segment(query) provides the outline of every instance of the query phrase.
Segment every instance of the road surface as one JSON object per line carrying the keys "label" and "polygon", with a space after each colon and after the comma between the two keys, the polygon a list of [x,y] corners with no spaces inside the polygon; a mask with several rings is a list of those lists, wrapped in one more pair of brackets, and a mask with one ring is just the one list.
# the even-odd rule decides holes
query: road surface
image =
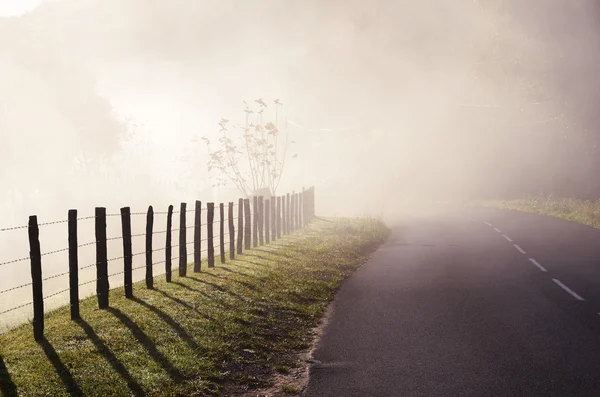
{"label": "road surface", "polygon": [[397,227],[384,247],[343,285],[333,304],[329,322],[315,351],[307,393],[309,397],[354,396],[600,396],[600,231],[565,221],[537,215],[489,209],[475,209],[451,215],[422,216],[407,220]]}

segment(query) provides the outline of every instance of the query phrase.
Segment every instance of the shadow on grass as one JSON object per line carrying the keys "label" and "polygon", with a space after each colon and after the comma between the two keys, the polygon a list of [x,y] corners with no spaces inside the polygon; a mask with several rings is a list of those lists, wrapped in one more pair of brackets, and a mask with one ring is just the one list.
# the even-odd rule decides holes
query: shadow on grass
{"label": "shadow on grass", "polygon": [[[179,323],[166,313],[160,309],[138,298],[133,297],[132,301],[137,303],[151,311],[161,318],[164,322],[171,326],[178,336],[194,351],[198,354],[201,354],[207,350],[196,343],[191,336]],[[195,309],[193,309],[204,317],[210,320],[215,321],[215,320],[204,314],[200,313]],[[181,303],[191,307],[184,302],[180,301]],[[172,298],[176,300],[178,298]]]}
{"label": "shadow on grass", "polygon": [[[185,380],[185,378],[178,369],[174,367],[170,361],[157,349],[156,345],[142,330],[133,320],[118,309],[114,308],[106,308],[107,312],[113,314],[121,323],[127,327],[156,363],[160,364],[163,368],[175,382],[181,382]],[[132,298],[133,301],[139,302],[138,298]]]}
{"label": "shadow on grass", "polygon": [[[232,309],[232,306],[225,302],[224,302],[220,299],[215,299],[214,295],[212,296],[198,289],[192,288],[182,283],[173,280],[172,284],[176,285],[181,286],[185,289],[195,294],[201,295],[202,296],[208,300],[212,301],[210,302],[215,302],[227,309]],[[188,276],[186,279],[189,278]]]}
{"label": "shadow on grass", "polygon": [[205,273],[205,275],[223,280],[234,282],[248,289],[252,290],[256,292],[259,290],[256,286],[249,283],[231,278],[222,277],[211,273]]}
{"label": "shadow on grass", "polygon": [[100,353],[109,363],[112,367],[125,381],[132,394],[136,396],[144,396],[146,395],[143,389],[133,378],[125,367],[103,341],[99,337],[88,323],[83,320],[77,320],[77,324],[81,327]]}
{"label": "shadow on grass", "polygon": [[[158,289],[154,289],[154,291],[182,306],[189,310],[194,311],[195,313],[209,321],[216,321],[214,318],[200,311],[190,304],[178,298],[173,296],[162,290]],[[134,299],[132,300],[147,307],[151,310],[154,311],[149,304],[143,301],[138,302]],[[163,313],[159,309],[155,308],[157,310],[154,312],[160,316],[159,312]],[[165,318],[162,319],[166,322],[168,321]],[[165,316],[169,317],[168,315],[164,314]]]}
{"label": "shadow on grass", "polygon": [[3,396],[7,397],[18,396],[18,392],[16,386],[13,382],[7,368],[6,367],[4,361],[2,357],[0,357],[0,391]]}
{"label": "shadow on grass", "polygon": [[82,396],[84,395],[82,391],[77,384],[75,380],[70,372],[62,362],[56,351],[53,347],[50,342],[44,338],[38,343],[43,350],[50,362],[51,362],[64,385],[67,390],[67,393],[71,396]]}
{"label": "shadow on grass", "polygon": [[[245,300],[245,298],[214,283],[209,282],[195,277],[189,277],[189,276],[185,279],[195,281],[195,282],[207,285],[223,293],[228,294],[238,299]],[[204,273],[207,274],[209,273]]]}

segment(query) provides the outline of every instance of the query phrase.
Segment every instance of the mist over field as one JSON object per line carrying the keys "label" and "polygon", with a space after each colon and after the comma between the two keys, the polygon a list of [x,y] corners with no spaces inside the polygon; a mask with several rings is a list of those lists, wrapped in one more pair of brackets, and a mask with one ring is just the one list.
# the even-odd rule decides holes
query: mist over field
{"label": "mist over field", "polygon": [[[235,200],[240,196],[233,185],[214,186],[215,172],[207,169],[208,151],[201,137],[217,140],[221,118],[243,123],[244,100],[254,106],[258,97],[268,102],[265,118],[274,119],[274,99],[283,102],[278,122],[291,141],[278,194],[316,185],[318,215],[368,215],[393,217],[409,203],[430,206],[434,202],[543,195],[590,198],[600,194],[600,183],[595,176],[600,167],[597,103],[600,85],[595,73],[600,60],[599,4],[593,0],[560,1],[438,0],[416,1],[378,0],[235,1],[211,0],[75,0],[19,1],[3,0],[0,4],[0,228],[26,225],[28,216],[36,214],[42,222],[66,219],[67,209],[77,208],[82,216],[93,215],[94,206],[105,206],[110,214],[127,205],[143,213],[149,204],[164,212],[169,204]],[[28,255],[26,230],[0,233],[0,262]],[[0,290],[30,279],[26,262],[20,272],[0,266]],[[42,250],[48,251],[66,246],[66,229],[59,225],[56,232],[42,230]],[[80,241],[93,241],[93,225],[83,226]],[[64,267],[64,257],[55,265]],[[91,250],[87,261],[95,261]]]}

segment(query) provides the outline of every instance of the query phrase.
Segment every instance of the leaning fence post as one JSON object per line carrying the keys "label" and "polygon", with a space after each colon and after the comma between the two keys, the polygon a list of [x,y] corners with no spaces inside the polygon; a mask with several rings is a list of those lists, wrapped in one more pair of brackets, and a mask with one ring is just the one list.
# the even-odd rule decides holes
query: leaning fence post
{"label": "leaning fence post", "polygon": [[235,259],[235,228],[233,216],[234,214],[234,203],[229,201],[228,206],[228,220],[229,234],[230,248],[229,246],[230,254],[230,258],[231,260]]}
{"label": "leaning fence post", "polygon": [[131,220],[131,215],[129,206],[120,209],[121,216],[123,248],[124,266],[124,290],[126,298],[133,298],[132,285],[132,262],[133,258],[132,253],[132,243]]}
{"label": "leaning fence post", "polygon": [[186,203],[181,203],[180,210],[180,217],[179,240],[179,276],[184,278],[187,274],[187,253],[186,232],[187,228],[186,223]]}
{"label": "leaning fence post", "polygon": [[270,199],[265,199],[264,204],[264,214],[265,236],[265,243],[270,245]]}
{"label": "leaning fence post", "polygon": [[70,301],[70,310],[71,320],[76,320],[80,319],[79,300],[78,261],[78,247],[77,224],[77,209],[71,209],[68,213],[68,234],[69,256],[69,279]]}
{"label": "leaning fence post", "polygon": [[257,196],[253,196],[253,225],[252,223],[253,228],[252,237],[253,247],[257,247],[258,245],[258,221],[259,217],[258,204],[258,198]]}
{"label": "leaning fence post", "polygon": [[224,204],[220,202],[219,206],[220,214],[220,227],[219,231],[220,235],[220,242],[219,240],[220,248],[220,260],[222,264],[224,264],[226,259],[225,256],[225,245],[224,226],[225,222],[224,215]]}
{"label": "leaning fence post", "polygon": [[260,246],[264,245],[264,200],[263,196],[259,196],[258,199],[258,232],[259,244]]}
{"label": "leaning fence post", "polygon": [[250,249],[251,247],[251,221],[250,200],[248,199],[244,199],[244,201],[245,231],[244,246],[246,250]]}
{"label": "leaning fence post", "polygon": [[304,227],[303,216],[303,192],[301,192],[297,195],[299,196],[298,213],[298,226],[299,228],[303,228]]}
{"label": "leaning fence post", "polygon": [[39,229],[37,220],[37,216],[30,216],[29,219],[28,229],[30,250],[30,256],[32,283],[33,305],[33,321],[34,337],[37,342],[43,339],[44,329],[44,309],[42,281],[41,248],[40,249],[39,234]]}
{"label": "leaning fence post", "polygon": [[244,202],[242,198],[240,198],[238,202],[238,224],[237,247],[237,254],[241,255],[243,252],[243,245],[244,227],[243,222],[244,224]]}
{"label": "leaning fence post", "polygon": [[282,221],[281,216],[281,207],[282,203],[281,196],[277,196],[276,218],[276,231],[277,239],[281,238]]}
{"label": "leaning fence post", "polygon": [[214,265],[214,240],[213,233],[214,211],[214,203],[207,203],[207,227],[208,261],[208,267],[213,269]]}
{"label": "leaning fence post", "polygon": [[109,304],[109,298],[108,294],[109,288],[108,272],[107,251],[106,220],[106,208],[100,207],[95,208],[95,224],[96,246],[96,264],[97,276],[96,289],[99,308],[102,309],[108,308]]}
{"label": "leaning fence post", "polygon": [[166,281],[171,283],[172,277],[172,223],[173,209],[173,205],[169,205],[168,209],[167,218],[166,242],[165,245],[165,267]]}
{"label": "leaning fence post", "polygon": [[145,279],[147,288],[149,289],[153,289],[153,263],[152,259],[153,255],[153,249],[152,245],[153,239],[153,230],[154,216],[153,207],[149,206],[147,214],[146,231],[146,275]]}
{"label": "leaning fence post", "polygon": [[194,234],[194,272],[201,272],[201,201],[195,201],[195,211]]}

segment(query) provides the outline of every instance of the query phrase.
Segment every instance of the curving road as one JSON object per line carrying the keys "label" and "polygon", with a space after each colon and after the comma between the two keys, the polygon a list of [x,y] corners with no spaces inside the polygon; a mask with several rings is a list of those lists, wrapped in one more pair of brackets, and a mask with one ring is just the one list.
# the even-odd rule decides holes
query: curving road
{"label": "curving road", "polygon": [[565,221],[537,215],[489,209],[475,209],[456,215],[416,217],[402,223],[382,249],[344,284],[333,303],[330,321],[314,353],[315,358],[306,395],[311,397],[352,396],[600,396],[600,231]]}

